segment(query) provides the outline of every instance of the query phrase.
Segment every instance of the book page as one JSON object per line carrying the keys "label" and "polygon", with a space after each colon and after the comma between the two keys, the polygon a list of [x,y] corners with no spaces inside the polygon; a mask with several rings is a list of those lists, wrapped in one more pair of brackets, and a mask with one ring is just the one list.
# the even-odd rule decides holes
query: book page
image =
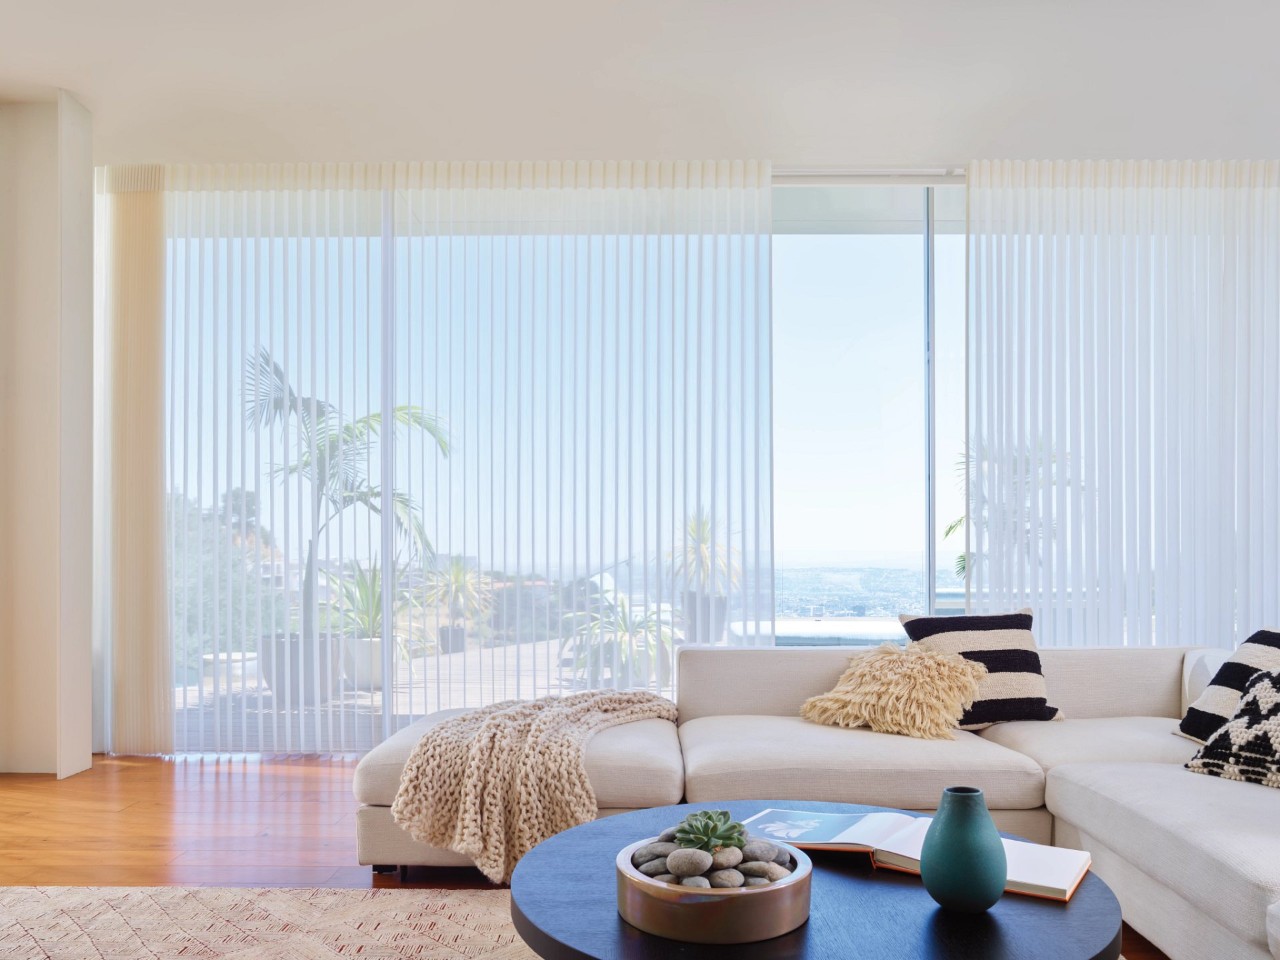
{"label": "book page", "polygon": [[916,829],[920,820],[924,821],[926,831],[930,818],[919,818],[904,814],[884,812],[866,814],[860,822],[852,826],[836,837],[835,842],[874,849],[881,848],[899,834],[908,833]]}
{"label": "book page", "polygon": [[1087,852],[1005,839],[1003,843],[1005,849],[1008,867],[1008,889],[1030,889],[1052,895],[1065,897],[1075,886],[1090,864],[1091,858]]}
{"label": "book page", "polygon": [[930,817],[910,818],[910,822],[900,825],[899,828],[877,845],[877,853],[891,854],[891,858],[883,858],[885,862],[896,863],[903,866],[918,864],[925,837],[932,822]]}
{"label": "book page", "polygon": [[803,847],[817,844],[839,846],[868,850],[872,849],[880,838],[890,835],[911,818],[903,814],[880,812],[860,814],[842,814],[769,808],[743,822],[752,835],[778,840]]}

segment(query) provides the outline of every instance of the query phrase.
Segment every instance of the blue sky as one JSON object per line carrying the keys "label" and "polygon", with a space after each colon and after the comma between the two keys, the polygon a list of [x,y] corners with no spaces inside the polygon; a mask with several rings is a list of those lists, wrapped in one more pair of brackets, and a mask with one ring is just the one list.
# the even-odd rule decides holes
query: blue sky
{"label": "blue sky", "polygon": [[[925,547],[925,414],[923,241],[912,234],[781,234],[774,238],[773,259],[775,441],[775,547],[779,565],[842,564],[921,565]],[[962,235],[938,236],[935,267],[938,374],[938,518],[941,526],[963,513],[963,498],[954,478],[964,436],[963,384],[964,256]],[[940,566],[961,548],[955,539],[940,546]]]}

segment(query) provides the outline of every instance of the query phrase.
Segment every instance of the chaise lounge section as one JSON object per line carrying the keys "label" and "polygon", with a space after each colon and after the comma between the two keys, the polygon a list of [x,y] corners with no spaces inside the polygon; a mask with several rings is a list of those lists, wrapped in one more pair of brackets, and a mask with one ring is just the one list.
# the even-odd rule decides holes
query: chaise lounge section
{"label": "chaise lounge section", "polygon": [[[599,816],[680,802],[683,794],[683,764],[676,725],[662,719],[647,719],[603,730],[589,741],[585,758],[588,776],[596,796]],[[418,842],[394,823],[390,809],[399,785],[401,774],[415,746],[434,724],[467,711],[455,709],[438,712],[406,727],[365,755],[357,767],[353,792],[362,805],[357,811],[358,862],[379,867],[434,866],[472,866],[472,860],[457,853]]]}

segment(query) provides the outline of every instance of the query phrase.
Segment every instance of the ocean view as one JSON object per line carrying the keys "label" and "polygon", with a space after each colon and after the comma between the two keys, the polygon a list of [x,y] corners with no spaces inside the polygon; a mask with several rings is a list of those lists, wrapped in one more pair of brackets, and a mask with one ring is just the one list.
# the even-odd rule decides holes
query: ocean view
{"label": "ocean view", "polygon": [[[776,574],[777,618],[844,617],[892,617],[902,613],[923,613],[926,606],[924,570],[899,567],[836,565],[790,566],[779,564]],[[936,586],[940,594],[963,593],[963,584],[950,569],[939,569]]]}

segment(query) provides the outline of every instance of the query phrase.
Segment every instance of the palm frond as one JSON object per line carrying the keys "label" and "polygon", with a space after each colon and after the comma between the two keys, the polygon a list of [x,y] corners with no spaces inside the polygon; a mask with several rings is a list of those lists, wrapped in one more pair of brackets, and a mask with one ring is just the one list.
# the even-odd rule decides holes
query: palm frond
{"label": "palm frond", "polygon": [[434,549],[428,537],[421,513],[412,497],[404,491],[393,490],[391,495],[394,524],[398,533],[404,537],[411,550],[429,560],[434,559]]}
{"label": "palm frond", "polygon": [[[441,453],[447,455],[449,451],[449,440],[442,418],[425,412],[421,407],[414,405],[401,405],[392,409],[392,416],[395,426],[416,430],[420,430],[432,439]],[[369,439],[380,437],[382,429],[382,412],[375,412],[366,415],[344,426],[343,442],[349,444],[365,444]]]}
{"label": "palm frond", "polygon": [[301,426],[307,430],[314,431],[317,425],[333,417],[334,411],[331,405],[315,398],[302,396],[293,390],[281,365],[275,361],[268,348],[263,347],[246,361],[244,390],[246,422],[250,424],[260,424],[265,427],[285,423],[292,417],[297,417]]}

